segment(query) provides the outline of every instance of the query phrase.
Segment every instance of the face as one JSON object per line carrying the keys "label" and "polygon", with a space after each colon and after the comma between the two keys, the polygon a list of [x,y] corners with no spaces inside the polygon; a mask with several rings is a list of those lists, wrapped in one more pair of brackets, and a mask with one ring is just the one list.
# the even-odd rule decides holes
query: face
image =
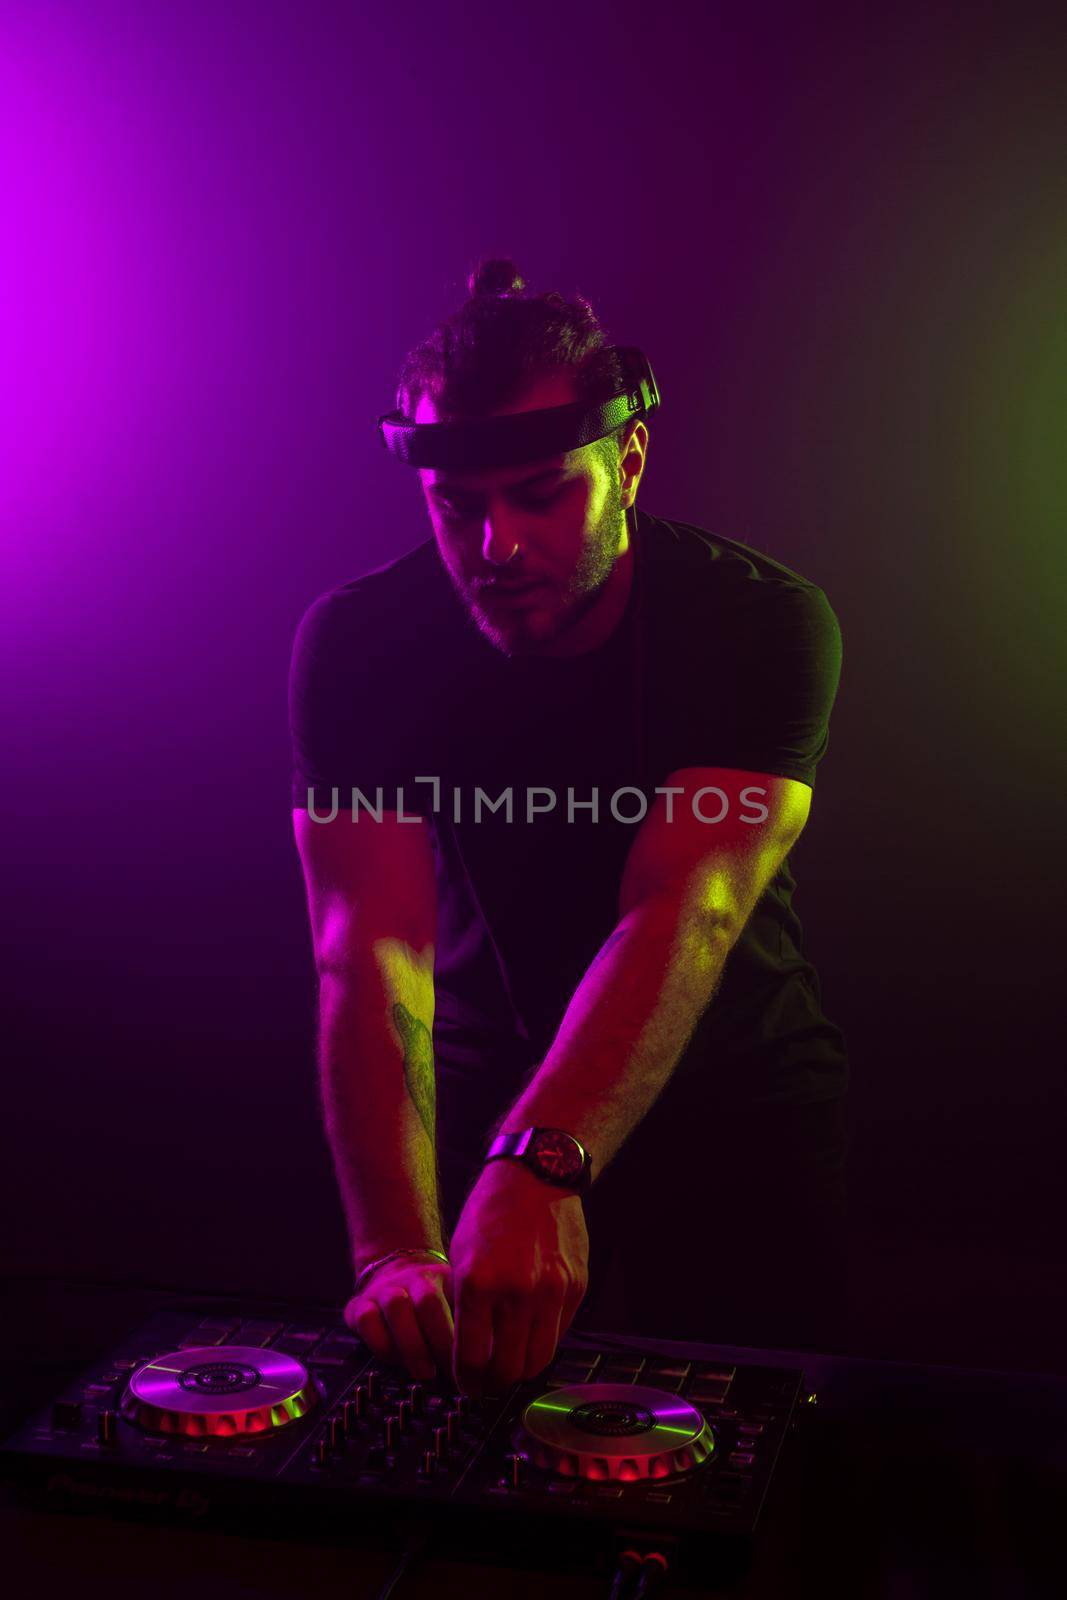
{"label": "face", "polygon": [[[626,534],[617,447],[600,441],[565,454],[509,467],[459,472],[442,469],[418,469],[440,554],[457,594],[483,636],[506,655],[530,654],[558,644],[580,627],[602,600]],[[538,380],[507,413],[571,403],[578,397],[564,373]],[[416,409],[415,422],[442,421],[431,397],[422,396]]]}

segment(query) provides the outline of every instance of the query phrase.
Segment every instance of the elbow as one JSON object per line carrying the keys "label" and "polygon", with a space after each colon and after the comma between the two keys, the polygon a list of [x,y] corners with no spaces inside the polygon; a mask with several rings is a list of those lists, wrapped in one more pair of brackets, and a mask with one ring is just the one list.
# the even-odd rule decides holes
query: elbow
{"label": "elbow", "polygon": [[721,892],[721,885],[710,893],[705,882],[691,882],[686,885],[662,886],[624,904],[620,904],[620,921],[627,921],[631,918],[660,920],[691,936],[707,938],[711,942],[732,944],[744,925],[739,909],[732,897]]}

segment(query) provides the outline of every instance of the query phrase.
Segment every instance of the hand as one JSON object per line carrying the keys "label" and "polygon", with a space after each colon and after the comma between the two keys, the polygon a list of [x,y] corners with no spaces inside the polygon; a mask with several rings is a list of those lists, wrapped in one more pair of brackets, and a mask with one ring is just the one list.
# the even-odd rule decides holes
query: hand
{"label": "hand", "polygon": [[450,1246],[455,1316],[454,1380],[461,1391],[473,1395],[504,1390],[517,1381],[533,1378],[549,1365],[588,1288],[588,1236],[581,1196],[550,1185],[516,1160],[498,1159],[486,1164],[468,1195],[452,1235]]}
{"label": "hand", "polygon": [[349,1300],[343,1312],[345,1323],[361,1337],[376,1357],[385,1362],[405,1365],[414,1380],[431,1380],[438,1369],[447,1374],[451,1371],[454,1342],[454,1328],[452,1312],[452,1267],[443,1262],[401,1257],[382,1265],[370,1277],[364,1289]]}

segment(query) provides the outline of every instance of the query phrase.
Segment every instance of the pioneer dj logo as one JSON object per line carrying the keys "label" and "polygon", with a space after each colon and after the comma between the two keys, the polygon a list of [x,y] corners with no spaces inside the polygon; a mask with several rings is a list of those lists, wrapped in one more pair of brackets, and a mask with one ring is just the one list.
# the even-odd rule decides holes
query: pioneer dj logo
{"label": "pioneer dj logo", "polygon": [[653,1414],[646,1409],[624,1401],[604,1399],[586,1402],[576,1407],[570,1412],[569,1421],[585,1431],[603,1436],[620,1436],[649,1432],[654,1425]]}
{"label": "pioneer dj logo", "polygon": [[255,1387],[261,1380],[261,1373],[252,1366],[232,1361],[191,1365],[179,1374],[179,1383],[183,1389],[197,1393],[214,1395],[235,1393]]}
{"label": "pioneer dj logo", "polygon": [[157,1491],[141,1486],[114,1485],[74,1478],[68,1472],[52,1475],[47,1484],[47,1492],[131,1505],[161,1508],[170,1504],[176,1509],[197,1516],[204,1516],[210,1508],[208,1499],[194,1490],[186,1488],[175,1494],[165,1490]]}

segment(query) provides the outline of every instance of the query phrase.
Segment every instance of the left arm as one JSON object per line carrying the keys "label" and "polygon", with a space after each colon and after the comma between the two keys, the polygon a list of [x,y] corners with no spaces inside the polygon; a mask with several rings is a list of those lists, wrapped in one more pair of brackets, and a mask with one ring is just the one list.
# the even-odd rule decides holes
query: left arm
{"label": "left arm", "polygon": [[[634,838],[620,886],[618,923],[584,974],[544,1062],[492,1132],[538,1125],[564,1128],[590,1150],[594,1182],[661,1093],[719,982],[728,955],[759,898],[806,823],[812,789],[796,780],[736,769],[689,768],[673,773],[663,786],[680,792],[657,798]],[[542,1371],[584,1295],[588,1250],[581,1196],[549,1186],[517,1161],[502,1158],[483,1167],[465,1203],[450,1244],[455,1284],[455,1376],[460,1387],[503,1386]],[[722,822],[700,821],[692,804],[698,790],[714,785],[729,802]],[[711,817],[723,802],[704,796],[696,804]]]}
{"label": "left arm", "polygon": [[[626,862],[619,897],[619,920],[587,970],[568,1007],[553,1043],[533,1078],[493,1131],[511,1131],[534,1125],[559,1127],[573,1134],[591,1153],[594,1182],[660,1095],[718,986],[729,954],[755,906],[807,822],[812,790],[798,780],[730,769],[692,768],[671,774],[663,787],[677,787],[668,821],[668,797],[659,796],[637,833]],[[692,796],[712,785],[729,798],[722,822],[704,822],[693,814]],[[717,794],[697,801],[703,815],[714,816],[725,804]]]}

